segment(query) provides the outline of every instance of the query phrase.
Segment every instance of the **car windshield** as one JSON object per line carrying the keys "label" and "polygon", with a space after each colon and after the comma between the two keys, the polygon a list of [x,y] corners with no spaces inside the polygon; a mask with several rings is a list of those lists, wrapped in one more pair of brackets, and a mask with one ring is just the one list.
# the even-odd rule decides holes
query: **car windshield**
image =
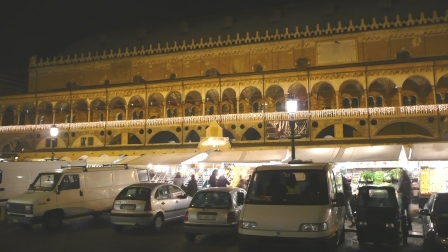
{"label": "car windshield", "polygon": [[229,193],[228,192],[206,191],[198,191],[194,196],[190,204],[190,208],[230,208],[232,205],[232,200]]}
{"label": "car windshield", "polygon": [[359,206],[378,207],[394,207],[394,208],[398,207],[398,202],[395,193],[394,189],[385,189],[377,188],[379,189],[373,188],[361,188],[363,187],[359,188],[358,203]]}
{"label": "car windshield", "polygon": [[30,186],[29,190],[40,191],[49,191],[53,190],[58,182],[62,175],[63,174],[57,173],[40,173],[36,178],[32,184]]}
{"label": "car windshield", "polygon": [[117,195],[116,199],[119,200],[147,200],[149,197],[151,193],[151,189],[150,188],[132,187],[127,187],[129,188],[125,188]]}
{"label": "car windshield", "polygon": [[250,204],[264,204],[287,205],[324,205],[329,203],[329,197],[328,188],[325,171],[307,170],[277,170],[273,171],[258,171],[253,174],[253,178],[248,189],[248,191],[245,203]]}
{"label": "car windshield", "polygon": [[433,214],[436,216],[448,216],[448,194],[438,194],[436,199],[434,203]]}

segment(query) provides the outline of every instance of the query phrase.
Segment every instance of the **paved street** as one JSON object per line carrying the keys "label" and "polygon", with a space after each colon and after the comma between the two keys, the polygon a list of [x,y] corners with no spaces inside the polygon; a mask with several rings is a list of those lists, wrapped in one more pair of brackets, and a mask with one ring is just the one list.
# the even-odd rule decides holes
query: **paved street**
{"label": "paved street", "polygon": [[[14,224],[0,223],[0,242],[2,251],[10,251],[33,252],[39,251],[52,252],[72,252],[106,251],[110,252],[137,251],[192,251],[199,252],[203,251],[224,252],[238,252],[237,244],[229,238],[205,235],[199,236],[194,243],[187,242],[183,235],[181,222],[167,224],[161,232],[156,234],[143,228],[128,228],[122,233],[116,233],[112,228],[110,224],[108,215],[104,215],[100,218],[86,217],[66,221],[60,231],[56,233],[47,233],[39,224],[27,229],[24,229]],[[401,245],[398,247],[387,246],[369,247],[367,251],[400,251],[407,252],[422,251],[422,238],[409,238],[409,243],[405,248]],[[338,248],[337,252],[348,251],[361,251],[358,246],[355,232],[347,232],[346,237],[346,243]]]}

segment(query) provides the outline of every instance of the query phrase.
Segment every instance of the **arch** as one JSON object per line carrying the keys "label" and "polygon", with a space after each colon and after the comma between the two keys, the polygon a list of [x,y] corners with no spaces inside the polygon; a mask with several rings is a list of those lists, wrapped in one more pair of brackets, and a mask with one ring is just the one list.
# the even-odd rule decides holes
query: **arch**
{"label": "arch", "polygon": [[[407,96],[411,101],[411,105],[424,105],[433,104],[432,88],[430,82],[424,77],[417,75],[415,75],[410,77],[405,80],[402,87],[401,92],[402,97]],[[412,96],[415,96],[416,99],[414,104],[413,100]]]}
{"label": "arch", "polygon": [[[263,99],[261,91],[257,88],[253,86],[248,86],[241,91],[240,98],[240,103],[244,103],[244,107],[252,108],[252,104],[255,102],[259,102],[259,103],[263,102],[262,98]],[[250,111],[243,111],[246,112],[252,112]],[[241,109],[240,112],[241,113],[242,113]]]}
{"label": "arch", "polygon": [[436,94],[437,98],[436,103],[439,104],[447,104],[448,102],[448,74],[444,74],[437,82],[436,87]]}
{"label": "arch", "polygon": [[261,140],[261,138],[262,138],[260,133],[252,127],[250,127],[243,133],[242,138],[241,140],[244,141],[244,140],[249,141],[257,140]]}
{"label": "arch", "polygon": [[142,144],[141,140],[134,134],[132,133],[128,133],[128,143],[126,144]]}
{"label": "arch", "polygon": [[181,93],[177,91],[173,91],[168,94],[166,98],[166,107],[171,110],[171,117],[175,117],[179,116],[177,113],[178,110],[182,111],[181,108]]}
{"label": "arch", "polygon": [[316,139],[321,138],[329,138],[330,135],[333,139],[335,136],[335,129],[334,125],[329,125],[331,126],[328,126],[322,130],[316,135]]}
{"label": "arch", "polygon": [[[295,83],[290,86],[288,90],[288,94],[294,98],[298,100],[298,110],[307,110],[308,108],[308,96],[306,87],[302,84],[298,83]],[[285,102],[286,101],[283,101],[283,105]],[[281,110],[284,111],[284,110],[285,109]]]}
{"label": "arch", "polygon": [[202,97],[200,93],[196,91],[189,91],[185,97],[185,105],[187,110],[187,107],[189,111],[189,115],[185,114],[185,116],[194,116],[195,114],[191,112],[196,112],[196,110],[201,111],[202,111]]}
{"label": "arch", "polygon": [[[362,101],[362,97],[364,96],[364,89],[360,83],[358,81],[354,80],[347,80],[342,83],[340,89],[340,95],[343,101],[344,101],[345,98],[348,98],[349,102],[349,106],[348,107],[344,106],[347,104],[343,104],[344,109],[345,108],[358,108],[359,106],[359,102]],[[355,101],[355,107],[353,103],[355,97],[357,100],[357,104]]]}
{"label": "arch", "polygon": [[110,140],[109,145],[121,145],[121,140],[122,138],[121,134],[119,134],[115,136]]}
{"label": "arch", "polygon": [[97,98],[90,103],[90,120],[91,122],[104,121],[104,119],[106,112],[106,108],[107,108],[106,104],[102,99],[98,98]]}
{"label": "arch", "polygon": [[263,66],[259,63],[257,63],[253,65],[253,68],[254,72],[258,73],[262,73],[263,71]]}
{"label": "arch", "polygon": [[36,108],[34,104],[27,102],[22,107],[22,109],[20,113],[19,124],[20,125],[24,125],[35,124],[36,114]]}
{"label": "arch", "polygon": [[343,124],[343,136],[344,138],[355,137],[360,137],[362,136],[360,131],[359,131],[351,125]]}
{"label": "arch", "polygon": [[297,59],[295,64],[297,69],[300,70],[305,70],[309,65],[310,60],[307,58],[302,57],[302,58]]}
{"label": "arch", "polygon": [[398,94],[399,94],[397,85],[391,80],[387,78],[378,78],[373,81],[368,87],[367,96],[373,98],[372,102],[374,102],[368,105],[374,107],[380,107],[376,102],[377,101],[377,97],[381,96],[384,103],[381,107],[383,106],[389,107],[390,106],[399,105],[398,102],[399,99]]}
{"label": "arch", "polygon": [[150,144],[165,143],[170,143],[174,142],[176,143],[180,143],[180,142],[177,136],[171,132],[169,131],[161,131],[157,133],[152,137],[151,138],[148,143]]}
{"label": "arch", "polygon": [[164,99],[163,95],[159,93],[155,93],[151,95],[150,95],[148,99],[148,116],[150,119],[163,117],[164,113],[163,109]]}
{"label": "arch", "polygon": [[205,76],[210,77],[216,77],[220,76],[220,75],[219,71],[215,68],[211,68],[207,70],[205,74]]}
{"label": "arch", "polygon": [[194,130],[193,130],[191,131],[187,134],[187,135],[185,139],[185,142],[200,142],[200,137],[198,133]]}
{"label": "arch", "polygon": [[376,136],[388,136],[395,135],[399,136],[408,135],[415,135],[429,137],[433,137],[429,130],[418,124],[410,122],[396,122],[387,125],[379,129],[375,135]]}
{"label": "arch", "polygon": [[333,87],[330,83],[326,82],[319,82],[313,86],[311,93],[314,98],[313,102],[316,110],[329,109],[334,109],[336,108],[335,95],[336,95],[335,91]]}
{"label": "arch", "polygon": [[226,88],[222,93],[222,103],[227,105],[228,107],[228,113],[235,114],[237,113],[237,106],[236,93],[234,89],[230,88]]}
{"label": "arch", "polygon": [[12,138],[14,139],[10,139],[2,144],[1,149],[1,157],[4,158],[9,158],[17,156],[17,153],[19,153],[30,149],[28,145],[23,141],[19,138]]}
{"label": "arch", "polygon": [[[126,115],[126,102],[123,98],[119,97],[115,97],[109,101],[109,116],[108,120],[127,120]],[[120,118],[122,119],[117,119]]]}
{"label": "arch", "polygon": [[76,100],[73,105],[73,110],[74,108],[72,122],[88,122],[88,106],[86,100],[80,99],[81,100]]}
{"label": "arch", "polygon": [[227,104],[223,104],[221,107],[221,113],[224,114],[229,114],[229,109]]}
{"label": "arch", "polygon": [[40,102],[37,108],[37,112],[40,119],[39,124],[52,124],[53,122],[53,107],[51,103],[46,101]]}
{"label": "arch", "polygon": [[235,137],[232,132],[226,129],[223,129],[223,137],[227,137],[230,141],[234,141],[235,139]]}
{"label": "arch", "polygon": [[278,85],[270,85],[266,90],[266,97],[265,101],[268,108],[264,108],[265,112],[273,112],[273,110],[269,108],[274,107],[276,111],[284,111],[283,107],[279,108],[275,105],[278,101],[280,104],[284,104],[285,100],[285,94],[283,88]]}
{"label": "arch", "polygon": [[127,108],[128,108],[129,114],[133,115],[132,116],[132,120],[140,119],[144,119],[144,108],[145,104],[144,100],[141,96],[137,95],[135,96],[134,96],[129,100]]}
{"label": "arch", "polygon": [[9,105],[4,108],[3,109],[2,122],[2,126],[7,126],[16,124],[15,123],[14,117],[15,119],[14,107],[13,105]]}
{"label": "arch", "polygon": [[62,123],[66,122],[67,115],[69,116],[71,112],[70,104],[68,102],[64,101],[60,101],[56,103],[54,107],[55,113],[55,118],[54,122],[57,123]]}
{"label": "arch", "polygon": [[123,120],[123,116],[121,112],[118,112],[115,116],[115,120],[118,121]]}

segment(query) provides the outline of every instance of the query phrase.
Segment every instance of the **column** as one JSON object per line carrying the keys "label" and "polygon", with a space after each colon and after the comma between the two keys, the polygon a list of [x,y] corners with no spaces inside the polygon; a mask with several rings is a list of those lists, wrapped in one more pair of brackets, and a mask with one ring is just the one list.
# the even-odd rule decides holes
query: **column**
{"label": "column", "polygon": [[88,116],[87,121],[90,122],[91,122],[91,111],[89,110],[91,110],[89,106],[87,109],[87,114]]}
{"label": "column", "polygon": [[205,99],[203,99],[202,102],[202,116],[205,116],[206,108],[205,103]]}
{"label": "column", "polygon": [[53,118],[52,117],[53,121],[52,124],[55,124],[55,122],[56,110],[54,109],[52,110]]}
{"label": "column", "polygon": [[401,86],[399,89],[398,87],[398,97],[399,95],[398,99],[399,97],[399,102],[398,106],[403,106],[402,103]]}

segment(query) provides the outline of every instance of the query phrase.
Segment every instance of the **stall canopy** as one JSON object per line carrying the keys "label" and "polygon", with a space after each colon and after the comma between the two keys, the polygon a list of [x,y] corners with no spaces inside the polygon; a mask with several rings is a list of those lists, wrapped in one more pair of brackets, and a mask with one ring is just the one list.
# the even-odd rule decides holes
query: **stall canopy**
{"label": "stall canopy", "polygon": [[403,149],[403,145],[380,145],[376,146],[364,146],[348,147],[344,148],[343,152],[340,156],[335,162],[357,162],[380,161],[398,161],[401,153]]}
{"label": "stall canopy", "polygon": [[415,144],[411,144],[411,150],[410,161],[439,161],[448,160],[448,143],[419,143]]}
{"label": "stall canopy", "polygon": [[278,149],[276,150],[260,150],[238,151],[217,151],[209,152],[207,157],[200,163],[255,163],[278,162],[282,162],[287,158],[288,154],[288,149]]}
{"label": "stall canopy", "polygon": [[146,154],[132,160],[127,163],[128,166],[137,166],[158,165],[167,165],[186,164],[190,163],[197,162],[194,158],[202,153],[170,153],[168,154]]}
{"label": "stall canopy", "polygon": [[[314,163],[327,162],[332,162],[336,161],[339,157],[341,151],[343,151],[343,148],[338,147],[330,148],[321,148],[315,147],[317,148],[296,148],[295,154],[296,160],[310,160],[314,162]],[[290,157],[287,161],[291,161]]]}
{"label": "stall canopy", "polygon": [[122,160],[126,157],[126,155],[114,156],[102,155],[99,157],[87,157],[85,160],[88,167],[111,165],[115,164]]}

